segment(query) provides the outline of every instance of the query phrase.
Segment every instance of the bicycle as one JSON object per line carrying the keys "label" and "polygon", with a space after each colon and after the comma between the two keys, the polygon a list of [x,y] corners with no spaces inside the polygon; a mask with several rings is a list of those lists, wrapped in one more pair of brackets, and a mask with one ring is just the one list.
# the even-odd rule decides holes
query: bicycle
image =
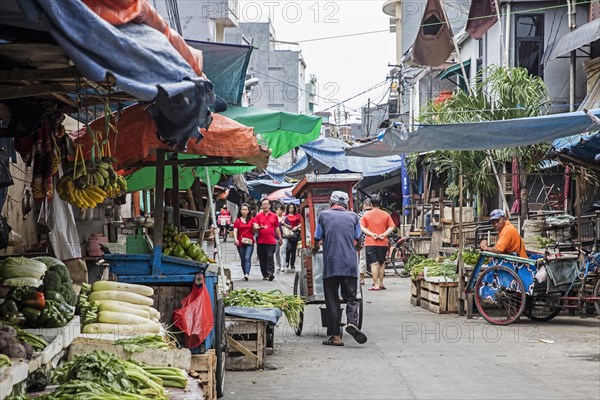
{"label": "bicycle", "polygon": [[[393,269],[395,274],[400,277],[405,278],[409,277],[411,275],[405,271],[404,267],[411,255],[415,254],[413,240],[408,237],[400,237],[395,234],[391,234],[388,238],[389,244],[389,248],[384,267],[386,269]],[[371,276],[370,266],[367,266],[367,275]]]}

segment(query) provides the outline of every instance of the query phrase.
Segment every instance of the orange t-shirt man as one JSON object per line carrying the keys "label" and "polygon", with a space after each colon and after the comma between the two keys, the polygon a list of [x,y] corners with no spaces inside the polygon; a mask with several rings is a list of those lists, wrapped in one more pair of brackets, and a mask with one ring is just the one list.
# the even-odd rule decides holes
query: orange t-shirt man
{"label": "orange t-shirt man", "polygon": [[[379,208],[374,208],[364,214],[360,222],[361,226],[376,234],[383,234],[388,228],[395,227],[395,225],[390,215]],[[377,240],[366,234],[364,246],[383,246],[387,247],[389,245],[386,237],[384,240]]]}
{"label": "orange t-shirt man", "polygon": [[523,240],[515,227],[511,222],[507,220],[503,228],[499,233],[498,240],[495,246],[498,251],[504,254],[516,253],[520,257],[527,258],[527,256]]}

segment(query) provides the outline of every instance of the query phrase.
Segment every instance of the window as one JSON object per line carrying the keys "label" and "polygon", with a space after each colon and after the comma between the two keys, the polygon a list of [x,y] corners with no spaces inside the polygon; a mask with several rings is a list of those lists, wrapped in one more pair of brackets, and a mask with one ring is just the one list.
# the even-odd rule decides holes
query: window
{"label": "window", "polygon": [[534,15],[517,15],[515,21],[515,32],[516,38],[515,42],[516,62],[516,66],[526,68],[532,76],[536,76],[543,77],[543,65],[541,64],[542,54],[544,47],[544,14],[536,14]]}

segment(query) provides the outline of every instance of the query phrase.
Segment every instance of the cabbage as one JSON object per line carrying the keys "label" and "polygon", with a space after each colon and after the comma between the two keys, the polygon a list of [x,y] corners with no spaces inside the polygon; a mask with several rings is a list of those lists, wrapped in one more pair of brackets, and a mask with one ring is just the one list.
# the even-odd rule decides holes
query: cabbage
{"label": "cabbage", "polygon": [[45,264],[39,261],[23,257],[9,257],[0,263],[0,279],[5,279],[27,277],[35,278],[36,280],[40,280],[46,272],[47,268]]}
{"label": "cabbage", "polygon": [[29,277],[14,277],[16,278],[11,278],[3,280],[3,285],[10,286],[28,286],[37,287],[41,286],[42,283],[43,282],[35,278]]}

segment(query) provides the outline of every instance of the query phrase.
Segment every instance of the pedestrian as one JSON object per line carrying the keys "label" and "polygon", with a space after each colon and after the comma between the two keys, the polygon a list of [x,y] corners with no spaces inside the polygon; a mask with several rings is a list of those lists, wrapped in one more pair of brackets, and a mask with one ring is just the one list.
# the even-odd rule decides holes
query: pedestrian
{"label": "pedestrian", "polygon": [[385,263],[389,247],[388,236],[395,228],[392,218],[388,213],[381,209],[381,198],[378,196],[372,196],[371,201],[373,209],[364,214],[360,222],[362,231],[365,235],[366,263],[370,266],[373,279],[373,285],[368,289],[374,291],[385,290],[386,288],[383,283],[385,272]]}
{"label": "pedestrian", "polygon": [[300,240],[301,226],[301,216],[297,212],[296,205],[289,203],[286,208],[286,216],[284,220],[283,225],[294,233],[293,236],[287,238],[287,242],[285,254],[285,264],[286,268],[295,269],[296,254],[298,241]]}
{"label": "pedestrian", "polygon": [[274,261],[274,255],[277,244],[282,245],[282,240],[281,231],[279,225],[279,221],[276,214],[271,211],[271,202],[266,198],[261,201],[261,210],[254,219],[253,228],[257,234],[257,251],[263,280],[273,281],[274,277],[275,268]]}
{"label": "pedestrian", "polygon": [[[285,248],[287,241],[282,232],[282,243],[280,246],[279,242],[276,246],[275,255],[275,265],[276,271],[281,272],[285,271],[284,263],[285,259]],[[281,231],[281,227],[285,219],[284,211],[284,206],[279,203],[276,207],[276,213],[279,223],[279,230]]]}
{"label": "pedestrian", "polygon": [[[367,271],[366,250],[364,246],[365,237],[366,235],[362,233],[361,240],[361,245],[362,247],[360,251],[360,258],[359,256],[360,264],[360,269],[359,267],[360,275],[360,284],[363,285],[365,284],[364,278]],[[370,211],[372,209],[371,198],[366,198],[362,205],[362,211],[358,215],[360,219],[364,216],[366,212]]]}
{"label": "pedestrian", "polygon": [[329,338],[324,341],[322,345],[343,346],[339,322],[340,318],[340,302],[338,292],[346,303],[346,314],[347,320],[346,331],[360,344],[367,342],[367,337],[358,327],[360,300],[358,296],[358,267],[356,247],[360,247],[361,228],[358,216],[353,212],[347,210],[349,197],[347,193],[335,190],[330,197],[330,209],[322,211],[319,214],[314,236],[313,254],[317,253],[322,240],[323,244],[323,284],[327,318],[327,334]]}
{"label": "pedestrian", "polygon": [[490,222],[499,233],[496,245],[491,247],[488,244],[487,240],[482,240],[480,243],[481,250],[499,254],[509,254],[524,258],[528,258],[526,252],[523,240],[517,230],[511,222],[507,220],[503,211],[497,208],[490,213]]}
{"label": "pedestrian", "polygon": [[233,229],[235,242],[241,262],[241,264],[244,276],[244,280],[248,281],[251,268],[251,260],[254,249],[255,240],[253,230],[253,219],[250,210],[250,206],[244,202],[240,207],[238,214],[238,217],[234,223]]}

